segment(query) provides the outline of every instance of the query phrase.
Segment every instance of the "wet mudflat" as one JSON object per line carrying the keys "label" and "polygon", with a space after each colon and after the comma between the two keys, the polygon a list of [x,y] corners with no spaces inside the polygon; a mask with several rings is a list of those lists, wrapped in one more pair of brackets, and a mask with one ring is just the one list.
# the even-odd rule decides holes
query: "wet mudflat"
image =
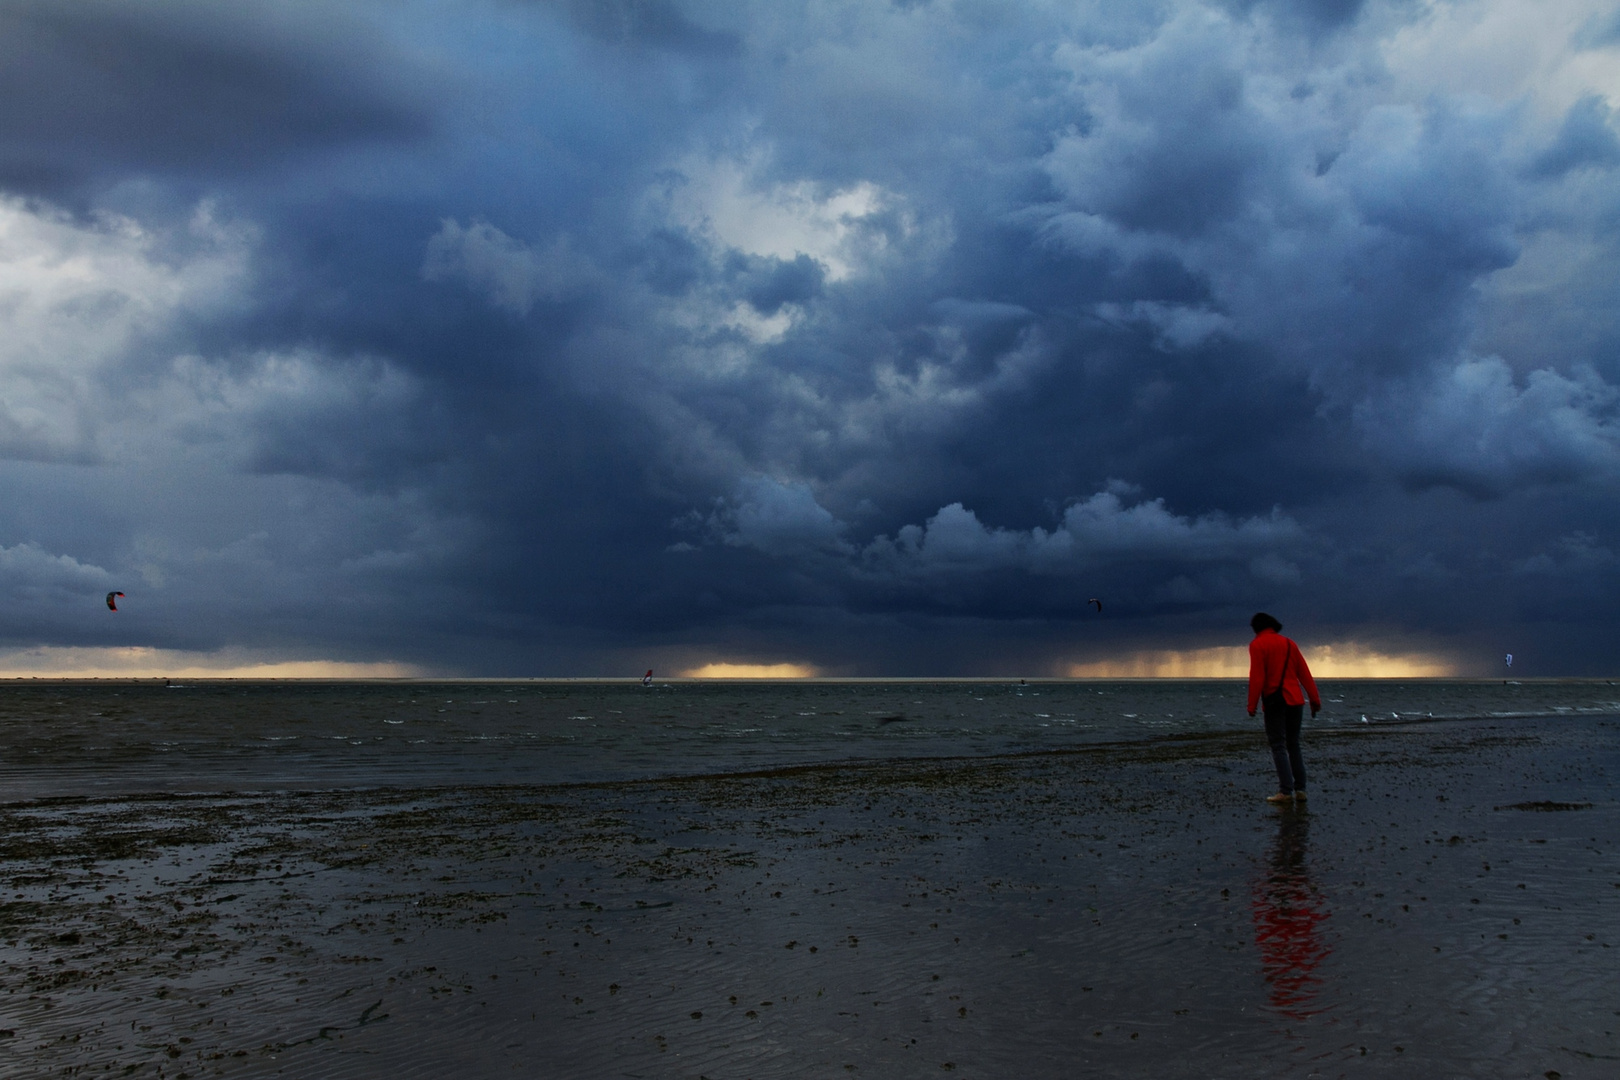
{"label": "wet mudflat", "polygon": [[1358,1076],[1603,1077],[1620,1071],[1620,803],[1620,720],[1583,717],[1442,722],[1307,732],[1312,788],[1308,810],[1267,807],[1269,761],[1256,735],[1216,733],[1031,754],[814,766],[770,772],[565,786],[458,786],[28,800],[0,807],[0,1076],[378,1076],[781,1077]]}

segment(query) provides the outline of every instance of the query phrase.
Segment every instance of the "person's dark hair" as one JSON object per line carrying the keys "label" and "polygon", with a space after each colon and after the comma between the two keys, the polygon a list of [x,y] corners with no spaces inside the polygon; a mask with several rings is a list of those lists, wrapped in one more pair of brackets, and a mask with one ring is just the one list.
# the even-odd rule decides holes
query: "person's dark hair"
{"label": "person's dark hair", "polygon": [[1280,632],[1283,626],[1276,618],[1265,612],[1258,612],[1250,620],[1251,629],[1256,633],[1269,629]]}

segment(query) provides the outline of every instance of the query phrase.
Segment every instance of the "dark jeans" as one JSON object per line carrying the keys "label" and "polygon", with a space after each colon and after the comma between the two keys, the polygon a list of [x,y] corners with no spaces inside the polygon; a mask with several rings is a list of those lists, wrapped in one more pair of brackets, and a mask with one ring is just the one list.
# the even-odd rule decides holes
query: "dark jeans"
{"label": "dark jeans", "polygon": [[1303,705],[1287,705],[1280,694],[1265,696],[1262,701],[1266,733],[1279,779],[1279,791],[1289,793],[1306,788],[1306,774],[1301,753],[1299,740],[1303,717]]}

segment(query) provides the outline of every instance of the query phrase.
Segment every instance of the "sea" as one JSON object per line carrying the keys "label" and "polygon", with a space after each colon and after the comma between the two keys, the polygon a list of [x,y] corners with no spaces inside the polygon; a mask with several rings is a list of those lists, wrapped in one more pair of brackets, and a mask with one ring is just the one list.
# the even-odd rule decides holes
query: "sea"
{"label": "sea", "polygon": [[[0,801],[62,796],[486,784],[569,784],[757,771],[827,763],[1007,755],[1260,728],[1247,713],[1243,680],[758,680],[546,680],[415,681],[71,680],[18,679],[0,683]],[[1466,719],[1620,714],[1620,689],[1612,680],[1413,680],[1321,680],[1324,708],[1308,725],[1323,728]]]}

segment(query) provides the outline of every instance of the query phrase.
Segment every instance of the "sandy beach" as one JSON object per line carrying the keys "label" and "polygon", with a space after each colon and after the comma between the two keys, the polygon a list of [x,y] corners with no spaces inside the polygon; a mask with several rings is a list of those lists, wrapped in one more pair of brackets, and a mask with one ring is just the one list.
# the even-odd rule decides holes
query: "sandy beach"
{"label": "sandy beach", "polygon": [[1266,806],[1270,765],[1257,734],[1186,736],[1035,754],[882,762],[650,781],[24,800],[0,811],[5,893],[0,908],[0,1072],[7,1076],[466,1076],[653,1077],[1361,1076],[1602,1077],[1620,1070],[1620,984],[1613,978],[1620,909],[1620,720],[1583,718],[1447,721],[1307,733],[1313,780],[1308,810]]}

